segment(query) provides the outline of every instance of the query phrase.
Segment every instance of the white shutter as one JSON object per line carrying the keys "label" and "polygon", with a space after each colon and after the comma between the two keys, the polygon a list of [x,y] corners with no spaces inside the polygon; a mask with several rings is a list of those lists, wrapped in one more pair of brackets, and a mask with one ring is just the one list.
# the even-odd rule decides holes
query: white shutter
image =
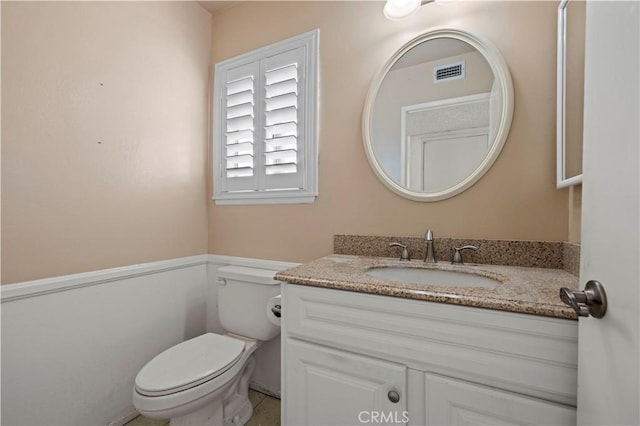
{"label": "white shutter", "polygon": [[214,143],[213,156],[213,196],[217,204],[301,203],[312,203],[317,195],[317,161],[318,157],[317,120],[317,97],[318,29],[215,64],[213,134]]}
{"label": "white shutter", "polygon": [[256,153],[255,144],[259,118],[257,108],[257,85],[258,69],[257,64],[253,63],[228,70],[225,74],[223,92],[223,108],[220,112],[223,116],[222,122],[224,132],[220,157],[225,159],[221,163],[221,181],[226,183],[223,192],[249,191],[257,189],[258,175],[256,171]]}
{"label": "white shutter", "polygon": [[304,112],[305,87],[303,79],[306,74],[305,65],[305,47],[300,47],[264,59],[261,66],[262,76],[264,80],[264,116],[263,153],[262,157],[263,165],[261,172],[261,190],[288,190],[304,188],[305,178],[305,167]]}

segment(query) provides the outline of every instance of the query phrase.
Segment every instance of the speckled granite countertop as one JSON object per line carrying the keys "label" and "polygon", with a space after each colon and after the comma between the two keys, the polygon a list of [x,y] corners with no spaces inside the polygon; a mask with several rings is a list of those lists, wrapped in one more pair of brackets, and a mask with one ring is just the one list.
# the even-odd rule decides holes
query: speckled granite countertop
{"label": "speckled granite countertop", "polygon": [[[561,318],[577,319],[575,312],[561,302],[558,295],[560,287],[578,288],[578,277],[563,270],[555,269],[476,264],[454,265],[446,263],[426,264],[419,260],[401,262],[395,259],[346,255],[330,255],[305,264],[277,273],[274,279],[289,283],[421,300]],[[477,274],[500,281],[494,288],[433,286],[398,282],[378,279],[366,274],[367,269],[399,266],[404,267],[449,270]]]}

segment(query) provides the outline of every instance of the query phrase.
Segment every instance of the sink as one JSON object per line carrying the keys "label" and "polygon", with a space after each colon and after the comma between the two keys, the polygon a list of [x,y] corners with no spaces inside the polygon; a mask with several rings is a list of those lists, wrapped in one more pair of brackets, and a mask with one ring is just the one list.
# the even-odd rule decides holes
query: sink
{"label": "sink", "polygon": [[366,273],[371,276],[379,279],[395,281],[414,284],[419,284],[433,286],[460,287],[471,287],[494,288],[500,283],[500,281],[476,274],[453,271],[417,268],[395,267],[385,267],[383,268],[375,268],[367,270]]}

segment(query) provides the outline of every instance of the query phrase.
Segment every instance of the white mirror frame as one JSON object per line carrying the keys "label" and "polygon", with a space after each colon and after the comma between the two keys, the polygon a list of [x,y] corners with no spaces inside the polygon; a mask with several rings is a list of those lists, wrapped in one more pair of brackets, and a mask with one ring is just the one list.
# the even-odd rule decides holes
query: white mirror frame
{"label": "white mirror frame", "polygon": [[[381,181],[391,190],[402,197],[417,201],[428,202],[443,200],[454,196],[466,190],[479,180],[491,167],[499,155],[507,138],[511,124],[514,106],[513,84],[508,67],[499,50],[490,42],[478,36],[461,29],[446,27],[448,28],[434,28],[412,39],[400,48],[374,77],[365,101],[362,126],[364,147],[369,162],[374,172]],[[468,43],[484,56],[491,68],[500,88],[503,110],[499,121],[495,139],[488,154],[477,168],[465,179],[452,187],[445,190],[430,193],[413,191],[402,186],[390,178],[382,168],[375,156],[372,140],[372,134],[371,124],[375,99],[385,77],[396,62],[412,48],[424,42],[439,38],[452,38]]]}
{"label": "white mirror frame", "polygon": [[558,24],[557,47],[557,123],[556,150],[557,150],[556,159],[556,185],[558,189],[580,184],[582,183],[582,174],[571,177],[566,177],[566,104],[565,100],[566,96],[566,21],[567,23],[566,11],[568,0],[562,0],[558,7]]}

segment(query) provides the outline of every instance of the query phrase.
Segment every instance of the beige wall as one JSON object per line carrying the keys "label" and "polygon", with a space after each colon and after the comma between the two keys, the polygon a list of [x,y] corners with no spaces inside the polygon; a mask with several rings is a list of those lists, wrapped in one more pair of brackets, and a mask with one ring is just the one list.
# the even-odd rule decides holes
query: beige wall
{"label": "beige wall", "polygon": [[566,177],[571,177],[582,173],[583,129],[584,72],[585,60],[584,56],[585,40],[586,6],[586,1],[572,1],[567,4],[567,29],[566,42],[569,47],[566,52],[565,113],[565,123]]}
{"label": "beige wall", "polygon": [[203,253],[207,252],[206,171],[211,16],[195,2],[2,2],[2,283],[7,283]]}
{"label": "beige wall", "polygon": [[[210,21],[210,15],[193,2],[42,2],[2,2],[2,283],[6,283],[202,253],[213,253],[302,262],[330,253],[334,233],[422,235],[428,226],[439,236],[557,240],[576,239],[575,203],[567,209],[568,190],[555,190],[555,2],[460,2],[448,5],[427,4],[416,15],[396,23],[383,18],[381,2],[248,2],[222,11]],[[475,187],[449,200],[424,204],[402,199],[385,188],[369,168],[362,145],[361,128],[362,107],[371,79],[398,47],[427,28],[444,25],[459,26],[485,35],[497,45],[511,68],[516,98],[513,126],[504,151],[490,172]],[[210,55],[215,62],[315,28],[321,28],[320,196],[313,205],[215,206],[210,198],[211,184],[205,180],[208,139],[207,99]]]}
{"label": "beige wall", "polygon": [[574,186],[568,189],[569,193],[569,228],[567,241],[575,243],[580,243],[581,241],[582,196],[582,185]]}
{"label": "beige wall", "polygon": [[[427,228],[433,229],[436,236],[520,239],[566,240],[568,236],[567,192],[555,189],[555,140],[556,2],[486,2],[482,1],[424,5],[416,15],[401,21],[388,21],[382,16],[382,2],[248,2],[224,11],[213,18],[212,58],[215,62],[315,28],[320,28],[321,91],[319,198],[311,205],[239,206],[215,206],[209,196],[209,249],[211,253],[291,261],[307,261],[332,252],[332,236],[338,233],[390,235],[423,235]],[[378,181],[368,165],[362,144],[361,119],[364,99],[373,76],[399,47],[421,32],[433,26],[458,26],[485,35],[500,49],[510,68],[515,88],[515,107],[512,128],[502,154],[488,173],[468,191],[450,199],[434,203],[421,203],[403,199],[389,191]]]}

